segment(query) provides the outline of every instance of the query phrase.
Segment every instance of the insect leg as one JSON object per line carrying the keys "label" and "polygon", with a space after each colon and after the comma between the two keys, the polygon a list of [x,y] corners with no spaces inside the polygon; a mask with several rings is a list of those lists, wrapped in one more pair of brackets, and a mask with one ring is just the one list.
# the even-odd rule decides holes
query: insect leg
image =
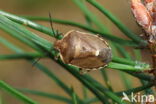
{"label": "insect leg", "polygon": [[80,68],[80,74],[82,75],[87,73],[88,71],[86,69],[82,68]]}
{"label": "insect leg", "polygon": [[[58,32],[57,30],[56,33],[55,33],[53,25],[51,13],[49,11],[49,16],[51,29],[53,34],[55,38],[59,36],[58,35],[57,36]],[[40,56],[38,59],[34,60],[33,64],[31,65],[34,66],[41,58]],[[51,45],[49,52],[45,53],[45,55],[46,57],[49,53],[50,52],[54,49],[53,48]],[[58,55],[57,56],[58,58]]]}

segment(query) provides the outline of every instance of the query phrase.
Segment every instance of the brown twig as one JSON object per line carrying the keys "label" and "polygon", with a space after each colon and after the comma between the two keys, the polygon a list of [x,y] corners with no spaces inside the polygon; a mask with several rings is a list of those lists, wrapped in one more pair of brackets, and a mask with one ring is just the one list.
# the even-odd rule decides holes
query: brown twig
{"label": "brown twig", "polygon": [[154,81],[156,87],[156,54],[155,54],[153,55],[152,56],[153,68],[154,69],[153,74],[155,77],[155,83]]}
{"label": "brown twig", "polygon": [[156,12],[156,7],[155,3],[156,1],[154,0],[144,0],[144,4],[141,0],[131,0],[131,8],[135,18],[136,18],[136,20],[141,27],[142,27],[145,32],[146,39],[148,42],[148,46],[150,51],[152,55],[152,63],[153,61],[152,69],[153,71],[152,72],[155,78],[154,82],[155,84],[155,88],[156,86],[156,27],[155,29],[156,25],[156,20],[155,16]]}

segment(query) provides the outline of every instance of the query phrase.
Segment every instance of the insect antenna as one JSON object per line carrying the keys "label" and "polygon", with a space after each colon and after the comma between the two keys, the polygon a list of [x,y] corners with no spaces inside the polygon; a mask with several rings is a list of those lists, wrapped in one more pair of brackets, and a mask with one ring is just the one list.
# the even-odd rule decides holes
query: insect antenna
{"label": "insect antenna", "polygon": [[[57,29],[56,32],[54,30],[52,18],[51,13],[49,11],[49,16],[50,26],[53,34],[56,39],[58,35],[60,35]],[[31,65],[34,66],[41,58],[40,56],[38,59],[34,60],[33,64]],[[49,51],[49,52],[46,52],[45,55],[46,57],[49,53],[50,51],[51,52],[53,48],[52,46]]]}
{"label": "insect antenna", "polygon": [[57,37],[57,35],[59,34],[55,33],[53,25],[52,17],[50,11],[49,13],[49,17],[51,29],[53,34],[56,39]]}

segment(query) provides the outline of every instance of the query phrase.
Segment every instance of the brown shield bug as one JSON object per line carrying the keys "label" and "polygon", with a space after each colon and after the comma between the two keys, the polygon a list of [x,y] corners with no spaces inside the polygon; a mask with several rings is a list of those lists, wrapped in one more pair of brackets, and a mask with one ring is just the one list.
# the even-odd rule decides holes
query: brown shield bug
{"label": "brown shield bug", "polygon": [[96,35],[91,35],[93,34],[77,31],[73,30],[66,33],[61,40],[57,40],[54,45],[55,49],[59,51],[60,53],[60,57],[61,59],[64,63],[79,67],[81,69],[83,69],[83,73],[94,69],[98,69],[107,65],[111,60],[112,55],[111,50],[111,49],[107,43],[104,39]]}

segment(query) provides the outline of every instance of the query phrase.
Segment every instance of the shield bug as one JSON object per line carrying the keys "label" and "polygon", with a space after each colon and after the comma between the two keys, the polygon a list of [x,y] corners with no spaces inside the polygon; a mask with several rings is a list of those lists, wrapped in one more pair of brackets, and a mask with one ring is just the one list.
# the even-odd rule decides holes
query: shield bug
{"label": "shield bug", "polygon": [[86,72],[95,69],[100,69],[98,68],[103,67],[107,65],[111,60],[112,55],[111,50],[111,49],[107,43],[104,39],[96,35],[91,35],[93,34],[77,31],[73,30],[66,33],[61,40],[57,40],[54,45],[55,49],[59,51],[60,53],[60,57],[63,62],[67,64],[73,65],[79,67],[80,69],[84,69],[81,71]]}

